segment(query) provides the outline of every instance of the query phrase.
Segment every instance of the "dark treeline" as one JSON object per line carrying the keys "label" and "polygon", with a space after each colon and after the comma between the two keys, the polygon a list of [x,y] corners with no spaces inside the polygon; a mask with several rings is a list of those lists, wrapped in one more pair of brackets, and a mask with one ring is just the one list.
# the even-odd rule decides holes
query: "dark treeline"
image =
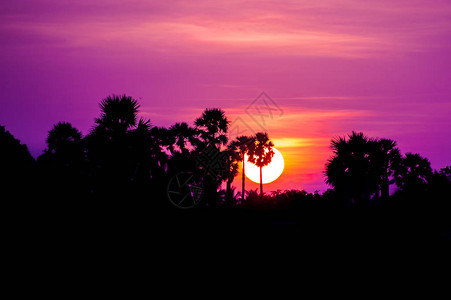
{"label": "dark treeline", "polygon": [[[446,234],[451,208],[451,169],[432,170],[428,159],[410,152],[403,155],[391,139],[370,138],[361,133],[353,132],[347,136],[333,139],[331,143],[332,157],[325,163],[324,178],[332,188],[321,194],[297,190],[263,192],[263,186],[258,190],[245,190],[244,178],[235,178],[246,152],[257,166],[263,167],[271,161],[273,145],[266,133],[258,133],[254,136],[241,136],[230,140],[228,134],[229,121],[221,108],[206,109],[194,122],[194,126],[181,122],[167,128],[156,126],[149,121],[138,117],[140,104],[131,97],[112,95],[101,101],[99,116],[86,136],[67,122],[56,123],[48,133],[46,150],[35,161],[26,148],[4,128],[0,127],[1,192],[3,201],[31,204],[40,214],[64,222],[77,219],[78,224],[95,220],[117,222],[121,220],[145,222],[150,219],[157,219],[167,223],[182,220],[198,221],[200,217],[214,221],[222,220],[260,224],[305,224],[317,218],[330,224],[340,219],[343,228],[356,221],[355,216],[371,227],[389,227],[390,222],[384,224],[369,217],[383,212],[394,216],[390,219],[409,227],[421,226],[439,230],[433,233]],[[187,173],[193,185],[181,187],[179,193],[171,189],[171,184],[178,181]],[[233,180],[241,181],[239,192],[232,186]],[[193,208],[180,209],[177,204]]]}

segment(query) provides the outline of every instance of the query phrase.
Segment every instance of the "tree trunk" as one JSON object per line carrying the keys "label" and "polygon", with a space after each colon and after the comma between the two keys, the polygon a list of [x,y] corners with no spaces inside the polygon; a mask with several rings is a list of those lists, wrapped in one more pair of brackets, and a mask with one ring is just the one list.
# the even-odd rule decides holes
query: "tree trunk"
{"label": "tree trunk", "polygon": [[233,196],[232,198],[231,184],[233,179],[232,180],[228,179],[227,181],[226,192],[226,201],[229,203],[233,202],[232,201]]}
{"label": "tree trunk", "polygon": [[263,191],[262,176],[262,167],[260,167],[260,194],[262,198],[263,196]]}
{"label": "tree trunk", "polygon": [[385,175],[382,181],[381,194],[381,201],[385,203],[389,198],[389,182],[388,177],[385,177]]}
{"label": "tree trunk", "polygon": [[242,202],[246,201],[245,200],[245,162],[243,157],[243,163],[242,180]]}

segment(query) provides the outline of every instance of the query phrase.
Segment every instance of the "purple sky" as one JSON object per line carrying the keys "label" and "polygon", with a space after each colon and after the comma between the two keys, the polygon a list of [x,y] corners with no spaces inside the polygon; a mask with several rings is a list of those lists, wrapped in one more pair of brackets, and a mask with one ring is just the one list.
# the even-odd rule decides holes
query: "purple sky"
{"label": "purple sky", "polygon": [[402,152],[417,152],[430,159],[433,167],[437,169],[451,164],[451,1],[366,1],[356,0],[328,1],[96,1],[6,1],[0,2],[0,123],[27,145],[35,157],[43,151],[47,133],[57,121],[69,121],[86,135],[99,113],[98,102],[110,93],[125,93],[140,100],[142,117],[150,118],[153,124],[166,126],[181,121],[191,122],[207,107],[222,107],[231,119],[248,118],[244,110],[263,90],[283,109],[283,116],[269,120],[265,127],[286,159],[286,170],[279,180],[268,185],[267,189],[305,188],[309,191],[324,189],[322,170],[331,153],[328,147],[331,138],[358,129],[371,136],[391,138],[397,141]]}

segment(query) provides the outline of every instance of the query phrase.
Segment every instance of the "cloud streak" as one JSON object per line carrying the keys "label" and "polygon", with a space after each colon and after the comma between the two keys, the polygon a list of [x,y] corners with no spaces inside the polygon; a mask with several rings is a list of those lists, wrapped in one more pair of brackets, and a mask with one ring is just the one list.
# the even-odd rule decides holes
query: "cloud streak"
{"label": "cloud streak", "polygon": [[368,3],[364,5],[355,1],[341,2],[338,6],[336,1],[307,2],[303,4],[292,2],[286,5],[271,3],[255,3],[251,1],[232,1],[226,6],[217,1],[210,1],[199,4],[181,2],[170,6],[161,0],[148,4],[135,2],[118,6],[104,1],[93,1],[93,5],[70,3],[64,10],[61,3],[54,1],[45,1],[46,5],[38,5],[28,2],[29,6],[15,7],[12,3],[10,9],[4,9],[2,32],[10,37],[4,41],[12,45],[33,36],[36,41],[53,41],[56,47],[76,48],[102,47],[114,51],[123,51],[126,47],[132,51],[140,49],[158,53],[180,55],[181,50],[185,53],[204,53],[213,54],[253,52],[262,55],[292,55],[354,57],[384,56],[394,52],[420,52],[430,47],[439,46],[434,38],[450,31],[449,6],[438,8],[421,6],[421,2],[384,3]]}

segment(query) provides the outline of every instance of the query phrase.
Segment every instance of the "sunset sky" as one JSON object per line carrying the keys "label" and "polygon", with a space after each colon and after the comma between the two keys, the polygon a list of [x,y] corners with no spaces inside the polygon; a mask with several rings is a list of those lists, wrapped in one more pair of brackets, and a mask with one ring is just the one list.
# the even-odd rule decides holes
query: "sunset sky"
{"label": "sunset sky", "polygon": [[[271,118],[266,118],[264,127],[285,159],[285,171],[279,179],[265,186],[265,190],[290,189],[323,190],[327,187],[322,173],[327,159],[332,155],[329,146],[331,138],[349,133],[353,130],[362,131],[369,136],[396,139],[402,152],[417,152],[429,159],[434,170],[451,165],[451,1],[404,0],[276,1],[128,1],[100,0],[80,1],[42,0],[36,1],[6,0],[0,2],[0,123],[25,144],[36,158],[43,151],[48,130],[59,121],[69,121],[86,135],[99,113],[98,102],[111,93],[130,95],[141,102],[141,117],[150,118],[153,125],[166,126],[183,121],[192,124],[205,108],[218,107],[223,108],[231,121],[242,120],[251,127],[257,124],[245,110],[263,90],[281,109]],[[258,188],[249,182],[249,188]],[[240,176],[235,183],[239,186]]]}

